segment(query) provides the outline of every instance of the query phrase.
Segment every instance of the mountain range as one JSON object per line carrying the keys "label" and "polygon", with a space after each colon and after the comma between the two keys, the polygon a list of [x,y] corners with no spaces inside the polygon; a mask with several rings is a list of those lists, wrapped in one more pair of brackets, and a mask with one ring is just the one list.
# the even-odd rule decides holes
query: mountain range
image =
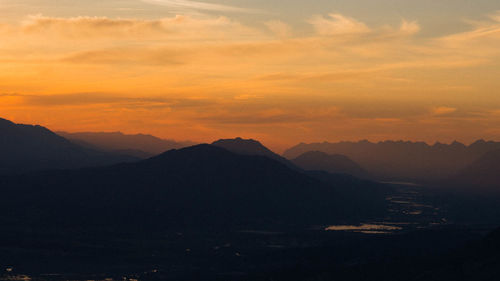
{"label": "mountain range", "polygon": [[[455,228],[452,221],[482,223],[498,222],[498,199],[488,194],[475,197],[470,194],[454,194],[429,188],[397,184],[389,185],[363,179],[375,177],[348,156],[312,150],[297,154],[289,160],[271,151],[257,140],[237,138],[219,140],[213,143],[171,149],[145,159],[117,154],[120,150],[142,151],[125,140],[134,139],[120,133],[115,141],[122,144],[118,149],[74,139],[69,140],[40,126],[23,125],[0,119],[0,223],[3,227],[0,245],[0,263],[45,273],[50,265],[50,272],[92,272],[99,267],[109,270],[111,264],[120,264],[119,277],[125,272],[163,273],[156,280],[220,280],[235,272],[244,272],[239,280],[269,280],[269,271],[275,280],[313,280],[341,278],[347,280],[455,280],[459,279],[496,280],[498,264],[499,232],[495,232],[465,248],[455,248],[477,235],[477,229],[468,233],[463,226]],[[450,168],[449,162],[453,159],[461,160],[457,174],[442,183],[454,186],[498,188],[500,151],[495,149],[498,143],[479,141],[469,146],[459,144],[427,146],[423,144],[390,142],[366,145],[365,152],[373,163],[389,163],[399,173],[413,167],[430,161],[429,166]],[[353,227],[379,221],[385,226],[398,225],[395,233],[376,232],[358,233],[323,231],[329,225]],[[420,229],[419,218],[428,224],[429,215],[432,220],[427,229]],[[427,154],[429,149],[445,159],[439,161]],[[427,213],[410,212],[416,205]],[[397,224],[390,219],[410,219]],[[441,253],[454,249],[449,256]],[[406,232],[406,225],[415,232]],[[464,213],[470,215],[472,219],[464,218]],[[406,165],[398,170],[397,164]],[[210,279],[198,277],[216,276]]]}
{"label": "mountain range", "polygon": [[129,155],[145,159],[162,153],[168,150],[181,148],[194,145],[196,143],[185,141],[187,142],[179,142],[171,140],[162,139],[151,135],[141,134],[130,135],[119,132],[82,132],[78,133],[58,132],[56,133],[73,142],[82,146],[104,151]]}
{"label": "mountain range", "polygon": [[[335,184],[331,181],[319,179],[292,169],[272,159],[262,156],[236,154],[217,146],[204,144],[177,150],[171,150],[153,158],[137,162],[120,164],[107,167],[68,171],[52,171],[28,175],[5,177],[0,180],[3,195],[0,202],[11,218],[25,217],[27,213],[34,224],[53,225],[67,224],[145,227],[149,229],[178,227],[225,226],[276,224],[313,225],[384,214],[386,205],[385,194],[376,183],[362,183],[360,189],[350,181],[338,180],[344,184]],[[377,196],[358,196],[361,192],[372,187]]]}
{"label": "mountain range", "polygon": [[347,156],[376,178],[380,180],[391,181],[407,181],[426,182],[447,179],[455,176],[458,172],[463,170],[489,152],[500,150],[500,143],[491,141],[479,140],[468,146],[458,142],[447,144],[438,143],[431,145],[421,142],[387,141],[375,143],[367,141],[330,143],[326,142],[308,144],[302,143],[285,151],[284,156],[288,159],[293,159],[304,153],[312,151],[318,151],[330,154],[339,154]]}
{"label": "mountain range", "polygon": [[[0,178],[2,210],[12,218],[28,217],[34,223],[58,225],[64,223],[129,225],[131,221],[150,227],[165,227],[206,224],[213,225],[236,225],[248,223],[277,222],[320,224],[342,219],[371,216],[385,212],[385,186],[376,183],[359,180],[347,175],[317,175],[304,172],[282,157],[274,153],[255,140],[234,139],[166,151],[157,156],[142,160],[93,149],[70,141],[40,126],[20,125],[1,119],[0,128],[2,133],[0,138],[1,166],[4,172],[15,171],[14,175],[6,175]],[[129,147],[138,139],[155,140],[156,146],[150,149],[160,149],[161,141],[145,136],[126,136],[117,133],[115,141],[126,140],[119,148]]]}
{"label": "mountain range", "polygon": [[77,145],[41,126],[17,124],[7,120],[0,118],[0,173],[22,172],[53,169],[71,169],[94,166],[102,166],[122,162],[139,160],[137,158],[116,153],[109,153]]}
{"label": "mountain range", "polygon": [[303,154],[294,159],[290,161],[303,169],[308,170],[325,171],[331,173],[337,174],[339,173],[344,174],[348,174],[362,178],[369,178],[371,177],[367,171],[366,171],[353,161],[346,156],[337,154],[335,155],[331,155],[323,152],[315,151],[311,151]]}

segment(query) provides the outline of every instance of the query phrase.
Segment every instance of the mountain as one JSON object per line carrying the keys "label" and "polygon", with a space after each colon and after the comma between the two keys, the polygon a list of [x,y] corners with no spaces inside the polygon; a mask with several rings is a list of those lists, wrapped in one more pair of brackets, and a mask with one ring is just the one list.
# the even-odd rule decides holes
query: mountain
{"label": "mountain", "polygon": [[289,159],[293,159],[306,152],[313,151],[320,151],[329,154],[339,154],[344,155],[353,160],[375,177],[381,180],[414,181],[421,182],[442,180],[450,177],[477,160],[487,152],[500,149],[500,143],[496,142],[480,140],[468,146],[458,142],[447,144],[438,143],[431,145],[421,142],[389,141],[375,143],[364,140],[359,142],[319,143],[306,144],[302,143],[287,150],[283,155]]}
{"label": "mountain", "polygon": [[77,145],[41,126],[17,124],[7,120],[0,118],[0,173],[22,172],[39,170],[56,169],[71,169],[92,166],[107,165],[121,162],[138,160],[136,158],[117,154],[106,153],[84,147]]}
{"label": "mountain", "polygon": [[296,167],[290,161],[279,155],[270,150],[258,141],[251,139],[243,139],[238,137],[234,139],[223,139],[213,142],[212,145],[220,147],[237,154],[246,155],[255,155],[264,156],[282,163],[290,167]]}
{"label": "mountain", "polygon": [[473,187],[479,190],[484,189],[496,190],[500,193],[500,150],[494,150],[496,151],[488,152],[470,165],[460,171],[456,176],[452,177],[451,182],[456,185]]}
{"label": "mountain", "polygon": [[343,155],[335,154],[337,155],[330,155],[326,153],[317,151],[311,151],[303,154],[296,158],[290,161],[304,170],[319,170],[328,172],[336,174],[340,173],[353,175],[362,178],[368,178],[370,177],[368,173],[356,163],[347,157]]}
{"label": "mountain", "polygon": [[177,149],[193,145],[195,143],[187,142],[178,142],[171,140],[162,139],[154,136],[142,134],[130,135],[124,134],[120,132],[86,132],[76,133],[58,132],[58,134],[78,144],[91,147],[105,151],[124,153],[145,159],[172,149]]}
{"label": "mountain", "polygon": [[[55,171],[20,177],[6,177],[0,179],[1,193],[0,204],[3,214],[8,214],[7,221],[28,220],[32,223],[44,226],[57,225],[90,225],[144,229],[187,227],[234,227],[240,225],[249,227],[257,225],[278,225],[282,223],[297,225],[320,225],[352,219],[371,217],[385,213],[386,204],[384,192],[369,198],[359,197],[355,186],[347,184],[330,184],[291,169],[280,163],[267,157],[236,154],[214,145],[200,145],[192,147],[169,151],[155,157],[138,162],[121,164],[108,167],[68,171]],[[369,188],[370,184],[365,184],[363,188]]]}

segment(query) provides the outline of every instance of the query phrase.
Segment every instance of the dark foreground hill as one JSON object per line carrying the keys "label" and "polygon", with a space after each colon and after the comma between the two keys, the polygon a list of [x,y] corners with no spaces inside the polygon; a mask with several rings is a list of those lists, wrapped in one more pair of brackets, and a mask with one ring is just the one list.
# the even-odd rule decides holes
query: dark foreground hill
{"label": "dark foreground hill", "polygon": [[26,220],[33,224],[54,225],[74,224],[81,225],[99,225],[137,228],[141,225],[147,229],[185,227],[232,227],[240,225],[278,224],[285,223],[303,225],[328,224],[337,221],[353,220],[381,215],[385,212],[385,192],[379,192],[380,185],[368,182],[361,185],[368,190],[371,184],[377,192],[368,197],[358,195],[363,190],[345,180],[333,185],[331,181],[321,181],[292,169],[274,160],[260,156],[239,155],[213,145],[200,145],[179,150],[172,150],[153,158],[136,163],[122,164],[110,167],[70,171],[57,171],[34,174],[29,176],[4,178],[0,180],[2,196],[0,200],[3,220]]}
{"label": "dark foreground hill", "polygon": [[107,153],[83,147],[75,144],[43,127],[39,126],[16,124],[7,120],[0,118],[0,173],[22,172],[38,170],[59,169],[70,169],[91,166],[97,166],[108,165],[121,162],[137,160],[136,158],[117,154]]}
{"label": "dark foreground hill", "polygon": [[313,151],[320,151],[329,154],[339,154],[347,156],[377,178],[382,180],[426,182],[447,179],[474,162],[487,153],[496,150],[500,150],[500,143],[480,140],[468,146],[458,142],[447,144],[438,143],[431,145],[421,142],[389,141],[374,143],[367,141],[354,142],[324,143],[300,144],[287,150],[283,155],[288,159],[293,159],[306,152]]}
{"label": "dark foreground hill", "polygon": [[326,153],[317,151],[310,151],[312,152],[307,152],[292,160],[291,159],[292,163],[305,170],[319,170],[324,171],[335,174],[337,173],[348,174],[359,177],[364,178],[368,178],[370,177],[368,173],[356,163],[347,157],[343,155],[335,154],[337,155],[330,155]]}
{"label": "dark foreground hill", "polygon": [[143,158],[147,158],[164,152],[173,149],[177,149],[193,145],[193,143],[187,142],[179,142],[172,140],[163,139],[150,135],[140,134],[132,135],[124,134],[120,132],[84,132],[78,133],[56,132],[60,135],[78,144],[83,145],[91,146],[104,151],[117,152],[132,155]]}

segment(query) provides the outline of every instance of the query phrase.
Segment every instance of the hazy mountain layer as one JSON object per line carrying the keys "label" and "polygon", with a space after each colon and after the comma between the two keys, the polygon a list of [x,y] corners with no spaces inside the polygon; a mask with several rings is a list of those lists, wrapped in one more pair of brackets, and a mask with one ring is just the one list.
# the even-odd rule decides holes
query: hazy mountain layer
{"label": "hazy mountain layer", "polygon": [[487,152],[500,149],[500,143],[480,140],[468,146],[457,142],[450,144],[442,144],[438,143],[431,145],[421,142],[388,141],[376,143],[366,141],[354,142],[300,144],[287,150],[283,155],[289,159],[293,159],[306,152],[313,151],[319,151],[331,154],[341,154],[348,157],[357,163],[371,174],[380,179],[389,180],[430,181],[441,179],[449,178],[481,157]]}
{"label": "hazy mountain layer", "polygon": [[310,151],[312,152],[307,152],[292,160],[291,159],[292,163],[305,170],[318,170],[325,171],[331,173],[341,173],[348,174],[363,178],[368,178],[370,177],[368,173],[356,163],[347,157],[343,155],[335,154],[337,155],[331,155],[323,152],[315,151]]}
{"label": "hazy mountain layer", "polygon": [[173,149],[177,149],[193,145],[195,143],[187,142],[179,142],[172,140],[168,140],[145,134],[129,135],[118,132],[86,132],[76,133],[58,132],[58,134],[76,143],[83,145],[87,145],[106,151],[117,151],[117,152],[130,154],[142,158],[147,158],[164,152]]}

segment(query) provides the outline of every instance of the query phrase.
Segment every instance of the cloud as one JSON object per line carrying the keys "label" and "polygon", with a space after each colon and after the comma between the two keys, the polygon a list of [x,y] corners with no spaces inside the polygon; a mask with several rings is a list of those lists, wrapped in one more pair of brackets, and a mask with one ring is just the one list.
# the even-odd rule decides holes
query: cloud
{"label": "cloud", "polygon": [[500,11],[497,11],[491,15],[490,16],[490,17],[492,20],[500,23]]}
{"label": "cloud", "polygon": [[277,20],[274,20],[270,21],[264,22],[268,29],[275,34],[280,38],[287,38],[291,36],[292,32],[291,27],[287,24],[281,21]]}
{"label": "cloud", "polygon": [[334,106],[320,106],[296,108],[289,108],[282,106],[271,105],[266,108],[253,111],[252,112],[241,110],[239,104],[227,104],[224,108],[203,113],[193,116],[194,119],[203,122],[219,125],[243,125],[250,126],[259,125],[294,124],[315,123],[334,120],[342,117],[339,109]]}
{"label": "cloud", "polygon": [[195,1],[187,0],[141,0],[147,3],[166,6],[178,8],[183,8],[201,10],[211,11],[226,12],[236,12],[243,13],[254,12],[253,10],[242,8],[225,5],[211,3]]}
{"label": "cloud", "polygon": [[254,29],[245,26],[226,17],[195,17],[179,15],[171,17],[150,20],[136,19],[128,19],[100,17],[72,17],[68,18],[56,17],[48,17],[41,15],[30,15],[22,23],[20,36],[25,35],[48,37],[56,37],[60,39],[68,39],[78,41],[93,39],[97,39],[109,41],[121,39],[126,40],[141,40],[145,39],[154,40],[164,40],[187,39],[200,41],[204,39],[209,39],[232,38],[236,39],[244,37],[247,38],[261,34]]}
{"label": "cloud", "polygon": [[457,112],[457,108],[444,106],[441,106],[433,108],[431,110],[432,115],[438,116],[442,116],[451,114]]}
{"label": "cloud", "polygon": [[419,24],[415,21],[411,21],[403,20],[400,27],[399,31],[403,34],[412,35],[420,32],[421,28]]}
{"label": "cloud", "polygon": [[182,109],[211,106],[217,103],[216,99],[187,98],[189,97],[180,98],[156,96],[138,97],[132,97],[107,93],[76,93],[52,95],[9,94],[5,93],[0,95],[0,99],[7,98],[15,98],[18,104],[30,106],[56,107],[65,106],[73,107],[107,105],[112,107],[133,108],[169,108]]}
{"label": "cloud", "polygon": [[449,46],[456,46],[459,44],[482,41],[485,43],[494,43],[488,40],[500,40],[500,11],[495,14],[489,16],[489,21],[467,21],[473,28],[472,30],[460,33],[449,35],[439,39],[440,42],[445,44]]}
{"label": "cloud", "polygon": [[60,59],[60,62],[79,64],[94,64],[107,65],[112,64],[117,65],[148,65],[152,66],[181,65],[187,60],[183,57],[188,53],[175,48],[113,48],[104,50],[86,51],[80,52],[66,56]]}
{"label": "cloud", "polygon": [[317,34],[325,36],[339,35],[343,35],[362,34],[370,32],[371,30],[367,25],[361,22],[349,17],[339,14],[332,14],[334,13],[328,15],[328,17],[324,17],[320,15],[316,15],[307,22],[313,25],[317,33]]}
{"label": "cloud", "polygon": [[246,100],[255,99],[262,98],[256,95],[248,94],[241,94],[243,95],[238,95],[233,98],[236,100]]}
{"label": "cloud", "polygon": [[162,33],[169,33],[168,28],[168,22],[163,20],[118,19],[114,19],[103,17],[77,17],[69,18],[47,17],[40,15],[32,15],[25,20],[21,30],[28,34],[49,34],[60,35],[65,37],[79,40],[96,37],[116,38],[126,36],[142,37]]}

